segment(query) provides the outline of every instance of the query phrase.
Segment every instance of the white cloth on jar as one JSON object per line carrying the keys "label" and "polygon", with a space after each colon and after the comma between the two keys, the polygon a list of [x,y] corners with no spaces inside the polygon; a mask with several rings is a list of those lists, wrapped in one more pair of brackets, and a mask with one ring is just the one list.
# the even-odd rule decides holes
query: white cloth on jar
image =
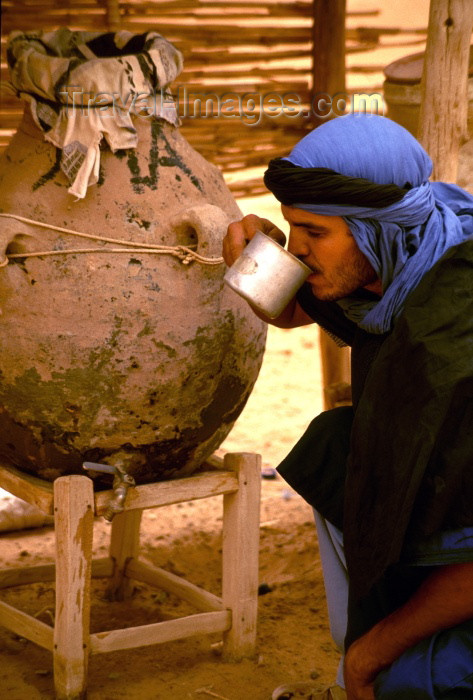
{"label": "white cloth on jar", "polygon": [[116,33],[74,32],[64,28],[56,31],[27,33],[17,31],[10,34],[7,52],[11,84],[19,96],[30,103],[33,119],[48,141],[61,150],[60,166],[71,184],[68,192],[80,199],[85,198],[87,187],[98,182],[100,163],[100,145],[104,137],[113,153],[119,149],[136,148],[138,139],[132,116],[148,119],[160,118],[178,126],[179,120],[173,98],[167,87],[181,72],[183,65],[182,55],[174,46],[158,33],[134,34],[124,30]]}

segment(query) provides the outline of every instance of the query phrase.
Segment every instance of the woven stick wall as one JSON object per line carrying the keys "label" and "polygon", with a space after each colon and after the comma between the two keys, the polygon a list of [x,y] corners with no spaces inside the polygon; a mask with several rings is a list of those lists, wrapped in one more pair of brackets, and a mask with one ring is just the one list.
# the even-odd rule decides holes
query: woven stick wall
{"label": "woven stick wall", "polygon": [[[152,30],[160,32],[183,52],[185,64],[184,70],[172,87],[179,101],[183,135],[209,160],[227,174],[266,164],[270,158],[286,154],[313,124],[307,116],[311,98],[312,26],[313,0],[157,0],[120,2],[113,0],[2,0],[2,43],[0,127],[0,151],[6,146],[20,119],[24,104],[6,88],[8,77],[5,54],[6,39],[12,30],[55,29],[61,27],[94,31],[112,31],[123,29],[138,33]],[[346,31],[346,53],[369,51],[376,47],[381,35],[399,31],[391,28],[377,29],[353,28]],[[248,175],[229,182],[235,196],[259,194],[266,191],[259,177],[254,179]],[[232,97],[230,113],[224,114],[223,99]],[[297,95],[298,107],[290,110],[290,95]]]}

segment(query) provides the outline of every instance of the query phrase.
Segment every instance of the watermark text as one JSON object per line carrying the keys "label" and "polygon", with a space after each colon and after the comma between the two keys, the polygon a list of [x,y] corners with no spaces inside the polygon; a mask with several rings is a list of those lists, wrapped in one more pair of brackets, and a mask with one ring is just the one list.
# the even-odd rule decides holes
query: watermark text
{"label": "watermark text", "polygon": [[166,112],[174,114],[182,120],[191,119],[208,119],[223,118],[231,120],[238,120],[248,126],[259,126],[264,119],[277,119],[283,117],[290,119],[314,119],[323,120],[347,114],[384,114],[384,101],[381,93],[354,93],[340,92],[333,95],[326,93],[314,94],[309,104],[297,92],[250,92],[244,93],[232,92],[220,93],[179,85],[173,93],[164,90],[152,92],[130,92],[126,94],[103,92],[92,93],[85,91],[79,86],[66,85],[60,90],[61,102],[66,108],[68,115],[77,112],[88,117],[93,110],[103,118],[119,118],[124,115],[134,115],[145,118],[166,116]]}

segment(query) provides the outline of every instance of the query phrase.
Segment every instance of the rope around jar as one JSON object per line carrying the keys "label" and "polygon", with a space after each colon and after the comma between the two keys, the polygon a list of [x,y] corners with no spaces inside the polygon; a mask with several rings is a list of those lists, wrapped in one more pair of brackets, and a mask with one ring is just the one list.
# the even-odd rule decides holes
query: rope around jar
{"label": "rope around jar", "polygon": [[0,213],[0,217],[14,219],[21,222],[80,237],[127,247],[117,248],[81,248],[61,250],[52,250],[27,253],[16,253],[5,255],[5,259],[0,261],[0,268],[8,266],[10,259],[59,255],[93,253],[133,253],[168,254],[178,258],[185,266],[195,261],[205,265],[219,265],[224,262],[222,257],[211,258],[203,256],[185,245],[169,246],[133,242],[128,240],[114,239],[56,226],[10,213]]}

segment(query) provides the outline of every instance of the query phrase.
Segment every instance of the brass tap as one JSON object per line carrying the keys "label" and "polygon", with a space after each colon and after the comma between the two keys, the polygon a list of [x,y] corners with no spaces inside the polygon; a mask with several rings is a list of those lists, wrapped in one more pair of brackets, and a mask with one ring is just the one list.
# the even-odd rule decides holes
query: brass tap
{"label": "brass tap", "polygon": [[130,487],[134,487],[136,483],[133,477],[127,473],[126,469],[122,463],[112,465],[89,462],[83,462],[83,469],[98,472],[112,474],[114,478],[112,487],[114,494],[108,505],[106,512],[104,513],[104,517],[107,521],[111,522],[116,514],[123,512],[125,500]]}

